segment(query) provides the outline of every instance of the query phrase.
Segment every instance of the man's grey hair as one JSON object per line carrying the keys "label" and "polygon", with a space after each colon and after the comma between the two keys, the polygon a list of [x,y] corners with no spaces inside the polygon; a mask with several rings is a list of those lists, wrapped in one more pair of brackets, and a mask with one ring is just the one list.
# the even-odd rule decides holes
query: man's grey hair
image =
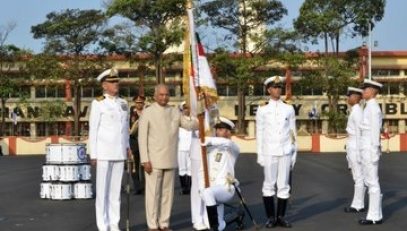
{"label": "man's grey hair", "polygon": [[167,92],[169,90],[167,85],[163,84],[157,84],[154,89],[154,95],[156,96],[158,92],[159,89],[163,88],[167,89]]}

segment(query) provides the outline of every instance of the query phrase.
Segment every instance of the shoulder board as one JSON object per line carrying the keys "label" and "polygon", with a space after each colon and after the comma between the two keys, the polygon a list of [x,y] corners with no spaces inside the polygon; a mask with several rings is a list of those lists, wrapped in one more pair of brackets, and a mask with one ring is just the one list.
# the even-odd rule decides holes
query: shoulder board
{"label": "shoulder board", "polygon": [[105,99],[105,97],[106,96],[102,95],[97,97],[96,98],[97,101],[101,101]]}
{"label": "shoulder board", "polygon": [[270,102],[268,101],[264,101],[259,104],[260,106],[264,106],[268,104]]}
{"label": "shoulder board", "polygon": [[293,103],[293,101],[291,100],[283,100],[284,103],[290,105],[294,104]]}

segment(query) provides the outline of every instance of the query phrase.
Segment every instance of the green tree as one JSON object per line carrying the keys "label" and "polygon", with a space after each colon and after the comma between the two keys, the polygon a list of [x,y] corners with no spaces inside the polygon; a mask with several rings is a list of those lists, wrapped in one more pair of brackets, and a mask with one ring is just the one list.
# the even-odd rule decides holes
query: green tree
{"label": "green tree", "polygon": [[147,0],[112,0],[108,5],[107,13],[111,16],[116,15],[122,16],[132,21],[135,25],[141,29],[142,33],[138,40],[138,46],[141,51],[149,53],[153,56],[156,73],[157,83],[164,83],[163,66],[163,55],[166,50],[171,47],[180,45],[183,37],[182,18],[185,14],[185,6],[186,0],[157,0],[153,1]]}
{"label": "green tree", "polygon": [[[344,88],[352,76],[355,76],[354,68],[355,62],[348,64],[349,62],[339,60],[338,54],[339,50],[340,38],[343,34],[350,32],[351,37],[359,35],[365,36],[368,32],[369,23],[373,25],[382,19],[384,14],[385,0],[365,0],[361,1],[343,0],[323,1],[325,0],[305,0],[300,9],[300,13],[297,19],[294,20],[294,26],[297,32],[307,41],[311,41],[311,43],[317,43],[318,39],[322,38],[324,42],[324,57],[319,57],[319,66],[322,71],[318,73],[316,85],[320,85],[324,92],[328,96],[329,104],[329,110],[328,115],[330,131],[338,131],[337,121],[342,121],[341,117],[338,113],[336,106],[338,102],[338,89]],[[332,50],[336,52],[336,57],[332,58],[329,54],[329,40],[332,44]]]}
{"label": "green tree", "polygon": [[7,39],[9,35],[15,28],[17,24],[10,22],[3,26],[2,24],[0,27],[0,102],[1,106],[0,110],[1,114],[0,133],[0,136],[4,135],[5,119],[9,116],[6,112],[6,102],[10,97],[12,95],[17,95],[22,97],[19,86],[18,81],[22,79],[16,74],[19,71],[20,65],[18,61],[28,54],[28,51],[19,48],[15,46],[10,44],[6,44]]}
{"label": "green tree", "polygon": [[385,0],[364,0],[360,1],[346,0],[334,0],[330,1],[320,0],[305,0],[300,9],[300,13],[297,19],[294,20],[294,26],[297,31],[303,35],[304,39],[313,43],[317,43],[319,38],[323,38],[325,51],[327,53],[329,49],[329,39],[332,42],[334,51],[339,52],[340,36],[350,30],[350,35],[353,37],[359,35],[365,36],[368,32],[368,27],[369,21],[374,26],[375,22],[379,22],[383,18],[385,5]]}
{"label": "green tree", "polygon": [[[258,52],[258,50],[250,50],[250,41],[254,41],[258,40],[258,36],[263,34],[262,28],[266,29],[282,18],[287,12],[281,2],[276,0],[241,0],[237,1],[233,0],[214,0],[203,3],[201,9],[206,15],[206,20],[215,27],[223,29],[227,31],[225,38],[233,40],[239,54],[233,59],[228,60],[225,54],[221,52],[221,56],[216,62],[216,70],[221,72],[220,68],[230,66],[234,69],[225,69],[224,75],[234,78],[237,87],[238,101],[238,124],[237,122],[238,133],[245,134],[245,97],[248,85],[247,82],[257,77],[253,70],[264,64],[264,59],[262,63],[259,59],[252,59],[251,52]],[[226,63],[219,63],[223,61]]]}
{"label": "green tree", "polygon": [[[64,63],[65,74],[60,78],[68,79],[73,89],[74,103],[73,101],[74,115],[74,130],[73,135],[78,136],[80,133],[79,129],[81,97],[80,90],[81,84],[87,83],[87,80],[95,74],[95,69],[99,68],[94,61],[85,56],[86,52],[99,41],[104,31],[106,20],[104,13],[99,10],[89,10],[67,9],[60,12],[52,12],[46,15],[46,21],[37,25],[31,27],[31,31],[35,39],[45,39],[45,52],[48,53],[68,56]],[[40,78],[46,78],[46,76],[36,76]]]}

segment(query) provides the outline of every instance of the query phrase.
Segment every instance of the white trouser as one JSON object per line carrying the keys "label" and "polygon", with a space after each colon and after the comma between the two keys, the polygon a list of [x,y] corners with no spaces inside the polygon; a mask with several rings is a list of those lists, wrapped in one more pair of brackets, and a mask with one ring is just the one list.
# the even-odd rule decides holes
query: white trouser
{"label": "white trouser", "polygon": [[219,225],[218,230],[222,230],[226,227],[226,223],[224,220],[224,207],[223,203],[225,203],[229,201],[233,198],[234,193],[234,189],[233,186],[227,187],[229,186],[221,185],[217,185],[207,188],[203,189],[201,194],[206,206],[211,206],[218,205],[217,207],[218,215],[218,219]]}
{"label": "white trouser", "polygon": [[350,166],[354,182],[355,182],[354,187],[354,193],[353,200],[351,206],[351,207],[356,209],[359,210],[364,208],[364,201],[366,188],[364,184],[363,177],[361,158],[359,149],[355,148],[352,148],[348,147],[347,150],[347,155],[348,165]]}
{"label": "white trouser", "polygon": [[124,168],[124,161],[117,161],[97,160],[96,181],[96,220],[99,231],[105,231],[115,229],[117,230],[118,228],[120,217],[120,198],[122,177]]}
{"label": "white trouser", "polygon": [[182,176],[186,175],[191,176],[191,160],[189,155],[189,151],[178,151],[178,159],[179,175]]}
{"label": "white trouser", "polygon": [[207,216],[205,204],[203,200],[200,195],[200,188],[202,188],[203,183],[202,174],[200,171],[201,165],[201,161],[199,160],[192,159],[191,162],[191,174],[192,172],[191,178],[192,180],[190,196],[191,200],[191,213],[192,221],[194,228],[199,229],[204,229],[205,227],[209,227],[209,222]]}
{"label": "white trouser", "polygon": [[369,206],[367,215],[366,219],[374,221],[382,220],[382,207],[381,203],[382,199],[381,191],[379,182],[378,171],[379,161],[374,158],[372,162],[372,150],[368,148],[366,149],[362,149],[362,170],[365,184],[368,188],[369,196]]}
{"label": "white trouser", "polygon": [[264,180],[262,190],[263,196],[268,197],[274,196],[276,193],[276,185],[277,187],[277,197],[282,199],[286,199],[290,197],[289,190],[290,192],[289,178],[290,174],[291,160],[291,155],[285,155],[281,156],[264,156],[271,159],[265,161],[264,170]]}

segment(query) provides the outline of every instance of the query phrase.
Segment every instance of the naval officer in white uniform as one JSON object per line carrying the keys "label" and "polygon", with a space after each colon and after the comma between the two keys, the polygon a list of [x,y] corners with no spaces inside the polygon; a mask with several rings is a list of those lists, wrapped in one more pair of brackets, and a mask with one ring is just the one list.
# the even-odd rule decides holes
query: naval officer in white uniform
{"label": "naval officer in white uniform", "polygon": [[[181,191],[180,194],[185,195],[189,195],[191,188],[191,160],[190,156],[192,136],[192,132],[180,127],[178,135],[179,136],[178,147],[178,169],[181,187]],[[180,109],[182,113],[186,116],[190,116],[190,112],[188,107],[185,101],[180,104]]]}
{"label": "naval officer in white uniform", "polygon": [[96,218],[97,226],[99,231],[119,231],[120,209],[120,195],[122,178],[124,166],[124,162],[131,153],[129,146],[129,109],[127,101],[118,97],[119,87],[118,71],[114,69],[108,69],[100,74],[97,79],[102,85],[104,94],[92,101],[89,122],[89,138],[90,156],[92,165],[96,166]]}
{"label": "naval officer in white uniform", "polygon": [[364,184],[363,179],[360,148],[361,142],[361,132],[359,127],[362,121],[363,114],[363,110],[360,104],[361,99],[363,90],[358,88],[352,87],[348,87],[347,91],[348,103],[350,106],[350,113],[348,117],[347,125],[346,129],[348,136],[346,144],[346,157],[348,162],[348,166],[350,167],[354,182],[354,194],[352,202],[350,206],[345,208],[344,211],[347,213],[356,213],[365,211],[364,201],[366,188]]}
{"label": "naval officer in white uniform", "polygon": [[382,224],[382,196],[379,181],[378,173],[379,161],[381,153],[381,143],[380,139],[383,116],[380,107],[375,98],[383,85],[375,81],[365,79],[363,85],[363,98],[365,101],[365,107],[363,111],[363,116],[361,124],[360,122],[361,136],[361,159],[364,182],[368,189],[369,197],[369,202],[368,211],[366,219],[359,220],[359,224],[363,225]]}
{"label": "naval officer in white uniform", "polygon": [[231,132],[234,127],[234,123],[226,118],[220,117],[220,121],[215,126],[216,137],[206,137],[205,144],[208,148],[208,167],[210,187],[200,189],[201,195],[206,206],[210,227],[212,231],[224,230],[226,226],[224,219],[224,207],[223,203],[230,201],[233,197],[235,192],[234,186],[232,184],[237,182],[235,178],[234,169],[236,161],[240,153],[240,149],[231,139]]}
{"label": "naval officer in white uniform", "polygon": [[[292,225],[284,218],[287,205],[287,201],[290,196],[290,186],[289,182],[290,172],[295,164],[297,152],[296,145],[296,131],[295,112],[293,107],[283,102],[280,98],[284,81],[284,77],[274,76],[267,79],[264,83],[269,94],[270,98],[267,105],[259,107],[256,114],[256,127],[257,151],[258,157],[257,161],[264,169],[264,180],[262,189],[263,199],[267,217],[266,228],[271,228],[277,225],[288,228]],[[275,215],[274,200],[275,194],[277,197],[277,216]]]}

